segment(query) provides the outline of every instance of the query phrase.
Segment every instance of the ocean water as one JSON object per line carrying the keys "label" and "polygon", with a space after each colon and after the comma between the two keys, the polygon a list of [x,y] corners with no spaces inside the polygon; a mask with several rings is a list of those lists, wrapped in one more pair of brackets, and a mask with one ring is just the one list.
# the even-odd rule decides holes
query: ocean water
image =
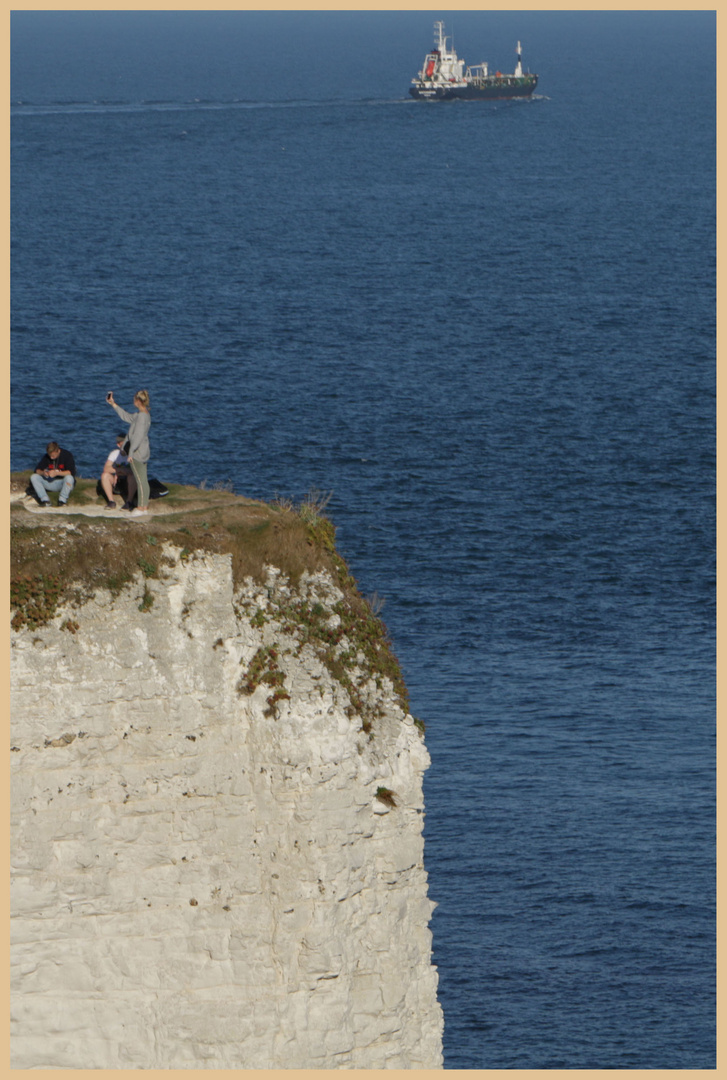
{"label": "ocean water", "polygon": [[82,475],[98,475],[119,423],[103,401],[109,388],[126,408],[142,385],[152,393],[152,474],[172,482],[232,482],[239,493],[264,499],[327,491],[340,546],[365,594],[377,593],[433,759],[426,780],[426,854],[445,1029],[445,1068],[703,1069],[715,1067],[714,918],[715,15],[709,12],[466,12],[444,15],[466,60],[512,70],[516,39],[540,81],[535,99],[522,102],[433,104],[410,101],[406,90],[431,43],[432,12],[200,13],[12,13],[12,469],[32,468],[50,437],[74,451]]}

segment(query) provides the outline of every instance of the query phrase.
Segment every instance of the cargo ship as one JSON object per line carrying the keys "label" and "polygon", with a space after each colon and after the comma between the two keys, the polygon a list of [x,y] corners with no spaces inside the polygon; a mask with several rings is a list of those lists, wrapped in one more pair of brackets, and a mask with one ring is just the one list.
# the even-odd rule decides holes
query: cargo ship
{"label": "cargo ship", "polygon": [[538,82],[538,75],[523,72],[521,58],[521,45],[517,42],[517,62],[513,74],[503,74],[499,70],[490,75],[487,62],[465,68],[465,61],[459,59],[453,47],[447,48],[448,39],[444,33],[444,21],[435,21],[434,26],[434,48],[426,55],[422,69],[412,81],[409,94],[418,99],[442,100],[463,99],[468,100],[520,98],[531,96]]}

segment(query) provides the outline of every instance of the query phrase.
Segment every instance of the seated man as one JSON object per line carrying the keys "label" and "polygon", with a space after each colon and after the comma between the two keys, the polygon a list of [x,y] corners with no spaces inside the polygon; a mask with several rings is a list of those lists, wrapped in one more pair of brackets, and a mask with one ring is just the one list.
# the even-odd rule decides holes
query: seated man
{"label": "seated man", "polygon": [[[124,509],[130,508],[136,491],[136,482],[127,457],[122,450],[127,438],[126,433],[120,433],[116,439],[116,449],[111,452],[106,460],[100,480],[102,489],[107,501],[107,509],[112,510],[116,508],[114,497],[114,491],[125,496]],[[119,482],[122,477],[126,479],[125,492]]]}
{"label": "seated man", "polygon": [[48,507],[52,505],[48,497],[48,491],[60,491],[58,506],[65,506],[75,483],[75,476],[76,472],[74,458],[70,452],[61,448],[56,442],[51,442],[47,445],[46,453],[40,461],[30,479],[30,483],[36,496],[43,506]]}

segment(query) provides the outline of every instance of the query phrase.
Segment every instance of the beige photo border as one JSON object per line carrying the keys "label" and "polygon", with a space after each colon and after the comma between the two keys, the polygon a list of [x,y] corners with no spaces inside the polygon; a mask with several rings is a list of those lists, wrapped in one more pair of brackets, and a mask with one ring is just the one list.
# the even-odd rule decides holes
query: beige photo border
{"label": "beige photo border", "polygon": [[[278,10],[283,11],[306,10],[364,10],[397,11],[410,10],[442,12],[445,18],[449,11],[526,10],[595,10],[691,10],[718,11],[718,4],[677,2],[655,3],[648,0],[633,4],[608,1],[600,3],[574,3],[568,0],[555,4],[534,0],[505,3],[476,3],[466,0],[445,7],[437,4],[404,2],[387,5],[362,1],[358,3],[306,3],[301,0],[279,4],[266,2],[244,4],[214,1],[208,6],[199,2],[169,2],[144,3],[121,0],[117,3],[95,3],[88,0],[72,0],[68,3],[17,1],[10,4],[3,37],[3,67],[10,101],[10,11],[69,10],[201,10]],[[718,1046],[717,1070],[528,1070],[354,1070],[360,1077],[404,1080],[414,1074],[419,1078],[443,1076],[485,1077],[491,1080],[524,1080],[547,1073],[558,1080],[590,1077],[601,1080],[627,1072],[636,1080],[654,1080],[662,1076],[688,1080],[716,1076],[722,1059]],[[10,143],[10,115],[6,106],[3,135],[8,162],[5,169],[3,229],[5,260],[2,268],[6,300],[3,310],[5,348],[2,355],[3,372],[7,391],[3,398],[2,429],[4,442],[9,453],[10,397],[10,330],[9,307],[10,277],[10,188],[9,165]],[[326,1077],[331,1071],[296,1070],[143,1070],[146,1076],[168,1078],[172,1072],[178,1080],[199,1076],[223,1080],[258,1075],[266,1080],[274,1075],[283,1080],[292,1080],[296,1077]],[[116,1070],[59,1070],[32,1070],[33,1075],[93,1077],[111,1076]],[[0,676],[5,692],[9,727],[9,632],[8,628]],[[3,1027],[4,1059],[8,1074],[21,1075],[26,1070],[11,1070],[8,1029],[6,1023]],[[7,781],[0,790],[6,822],[9,821],[10,793],[10,770],[7,766]],[[725,58],[723,19],[717,17],[717,60]],[[9,568],[9,508],[6,508],[7,521],[2,533],[2,554]],[[718,109],[718,151],[723,147],[723,107]],[[9,572],[1,582],[7,610],[9,606]],[[5,970],[9,973],[9,946],[7,933],[2,947],[5,960]],[[7,886],[2,892],[7,926],[9,922],[9,900]],[[9,993],[5,979],[1,996],[8,999],[5,1015],[9,1017]],[[718,236],[718,256],[723,248],[721,221],[719,214]],[[718,407],[721,400],[722,369],[718,363]],[[721,948],[718,952],[718,969],[721,975],[723,968]],[[721,154],[718,152],[718,183],[721,179]],[[718,697],[718,716],[722,716],[721,693]],[[720,991],[724,980],[720,978],[717,985]],[[9,849],[6,845],[8,866],[9,870]],[[718,305],[721,298],[721,288],[718,292]]]}

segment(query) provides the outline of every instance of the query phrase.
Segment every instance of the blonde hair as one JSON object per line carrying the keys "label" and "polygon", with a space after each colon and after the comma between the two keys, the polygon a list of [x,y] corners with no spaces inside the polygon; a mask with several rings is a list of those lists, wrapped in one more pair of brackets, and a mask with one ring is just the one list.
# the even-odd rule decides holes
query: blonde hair
{"label": "blonde hair", "polygon": [[150,400],[149,394],[147,390],[141,390],[134,396],[134,402],[137,403],[137,402],[143,407],[148,409]]}

